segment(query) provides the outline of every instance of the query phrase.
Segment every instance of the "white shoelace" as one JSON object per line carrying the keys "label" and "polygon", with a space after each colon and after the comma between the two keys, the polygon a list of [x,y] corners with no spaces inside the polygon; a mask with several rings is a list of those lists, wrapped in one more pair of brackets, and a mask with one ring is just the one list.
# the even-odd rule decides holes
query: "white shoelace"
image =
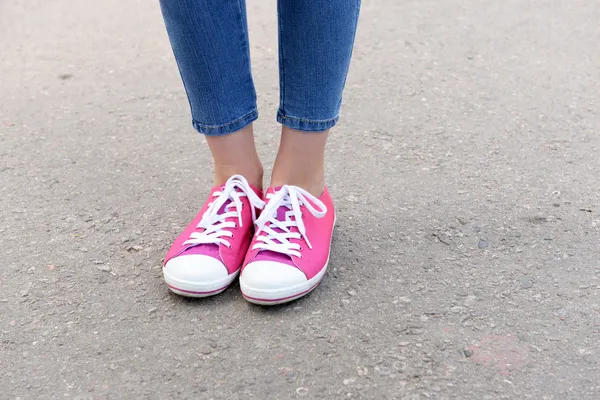
{"label": "white shoelace", "polygon": [[[277,193],[267,195],[267,204],[262,214],[255,222],[257,229],[257,242],[252,249],[268,250],[292,256],[301,257],[301,246],[297,243],[292,243],[289,239],[304,239],[308,247],[312,249],[302,217],[300,206],[304,205],[311,214],[318,218],[323,218],[327,212],[327,208],[323,202],[303,189],[295,186],[284,185]],[[282,206],[288,207],[284,222],[277,219],[278,209]],[[292,232],[291,227],[297,227],[298,232]]]}
{"label": "white shoelace", "polygon": [[[212,197],[217,198],[212,201],[196,228],[204,228],[204,232],[193,232],[188,240],[182,245],[212,244],[222,244],[231,248],[231,244],[226,238],[233,238],[233,233],[225,229],[237,228],[237,224],[232,221],[224,221],[228,218],[237,217],[239,226],[243,226],[242,213],[243,204],[240,199],[242,197],[248,197],[252,211],[252,222],[256,221],[256,213],[255,208],[261,209],[265,207],[265,202],[258,197],[244,177],[239,175],[234,175],[227,182],[223,190],[214,192]],[[229,200],[231,200],[222,214],[218,214],[219,210]],[[237,191],[237,188],[241,189],[241,192]]]}

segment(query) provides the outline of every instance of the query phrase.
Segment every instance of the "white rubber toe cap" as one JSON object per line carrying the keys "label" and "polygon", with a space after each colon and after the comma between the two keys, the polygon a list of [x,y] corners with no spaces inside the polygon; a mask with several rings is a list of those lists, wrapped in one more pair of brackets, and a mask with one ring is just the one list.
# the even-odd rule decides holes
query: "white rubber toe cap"
{"label": "white rubber toe cap", "polygon": [[167,262],[164,273],[170,280],[185,283],[205,283],[220,282],[227,279],[229,275],[228,271],[222,262],[210,256],[193,254],[177,256]]}
{"label": "white rubber toe cap", "polygon": [[304,273],[297,268],[288,264],[271,261],[254,261],[247,265],[242,272],[240,279],[240,284],[246,287],[258,290],[274,290],[292,287],[306,283],[307,279]]}

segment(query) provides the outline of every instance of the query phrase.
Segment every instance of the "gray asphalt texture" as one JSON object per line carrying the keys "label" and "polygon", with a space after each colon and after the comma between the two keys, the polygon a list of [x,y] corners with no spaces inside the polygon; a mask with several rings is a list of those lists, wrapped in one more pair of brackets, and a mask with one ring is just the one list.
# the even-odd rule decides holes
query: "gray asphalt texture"
{"label": "gray asphalt texture", "polygon": [[[4,0],[0,10],[0,399],[542,399],[600,399],[600,2],[596,0],[366,0],[364,4],[340,125],[333,131],[328,150],[328,183],[337,205],[338,219],[329,272],[320,287],[307,297],[287,306],[264,308],[245,303],[236,284],[219,297],[192,301],[170,294],[162,281],[161,262],[173,239],[201,207],[212,181],[211,157],[202,137],[192,130],[187,103],[156,2],[137,0]],[[274,159],[280,127],[273,121],[278,99],[276,14],[274,2],[249,2],[253,65],[262,116],[256,126],[259,150],[267,168]]]}

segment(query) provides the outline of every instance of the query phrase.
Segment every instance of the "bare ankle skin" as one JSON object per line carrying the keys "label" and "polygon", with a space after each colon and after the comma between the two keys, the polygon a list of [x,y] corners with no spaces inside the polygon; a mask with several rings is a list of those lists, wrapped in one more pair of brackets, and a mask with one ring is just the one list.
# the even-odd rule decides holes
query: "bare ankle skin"
{"label": "bare ankle skin", "polygon": [[324,159],[326,141],[329,131],[319,132],[306,132],[294,130],[283,126],[280,144],[272,175],[271,186],[281,186],[286,184],[300,187],[306,190],[313,195],[318,197],[323,193],[325,182]]}
{"label": "bare ankle skin", "polygon": [[206,136],[206,140],[209,146],[213,156],[215,168],[215,185],[222,185],[233,175],[239,174],[245,177],[251,185],[262,190],[263,186],[263,167],[256,150],[252,123],[241,130],[224,136]]}

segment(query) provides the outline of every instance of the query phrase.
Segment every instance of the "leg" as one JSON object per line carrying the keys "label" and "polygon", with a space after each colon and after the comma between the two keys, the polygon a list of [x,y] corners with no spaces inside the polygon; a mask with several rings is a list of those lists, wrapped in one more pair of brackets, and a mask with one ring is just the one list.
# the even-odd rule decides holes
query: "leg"
{"label": "leg", "polygon": [[306,132],[293,129],[283,125],[278,153],[275,162],[272,174],[271,186],[278,187],[285,184],[298,186],[308,191],[315,196],[319,196],[323,191],[325,183],[324,168],[325,147],[328,134],[328,130],[320,132]]}
{"label": "leg", "polygon": [[245,298],[250,302],[266,305],[285,303],[300,298],[313,290],[324,277],[328,266],[335,215],[332,199],[324,184],[324,153],[328,130],[337,122],[343,89],[351,56],[360,0],[278,0],[280,39],[280,79],[281,99],[278,120],[284,125],[279,150],[272,175],[272,187],[266,191],[266,205],[256,223],[256,231],[241,272],[240,287]]}
{"label": "leg", "polygon": [[250,183],[258,187],[262,187],[262,168],[255,148],[251,123],[257,118],[256,95],[251,73],[245,2],[244,0],[161,0],[160,4],[173,50],[189,100],[194,128],[205,135],[215,162],[215,184],[223,184],[231,175],[240,174],[246,176]]}
{"label": "leg", "polygon": [[189,100],[194,127],[205,135],[215,162],[215,186],[198,214],[176,239],[166,255],[163,270],[164,279],[172,292],[185,296],[204,297],[218,294],[227,288],[237,277],[252,236],[254,220],[264,205],[262,198],[262,167],[255,148],[252,123],[257,118],[255,90],[251,75],[245,4],[244,0],[160,0],[167,30]]}
{"label": "leg", "polygon": [[215,165],[215,185],[220,185],[224,183],[233,175],[241,175],[245,177],[249,183],[259,189],[263,188],[263,168],[256,149],[255,144],[252,123],[244,128],[236,132],[230,134],[219,136],[205,136],[211,151]]}
{"label": "leg", "polygon": [[351,57],[360,5],[360,0],[341,0],[329,1],[307,0],[278,0],[279,21],[280,81],[280,106],[277,119],[283,126],[280,147],[273,171],[272,186],[288,184],[299,186],[318,196],[324,189],[324,152],[328,130],[336,124],[341,104],[343,90]]}

